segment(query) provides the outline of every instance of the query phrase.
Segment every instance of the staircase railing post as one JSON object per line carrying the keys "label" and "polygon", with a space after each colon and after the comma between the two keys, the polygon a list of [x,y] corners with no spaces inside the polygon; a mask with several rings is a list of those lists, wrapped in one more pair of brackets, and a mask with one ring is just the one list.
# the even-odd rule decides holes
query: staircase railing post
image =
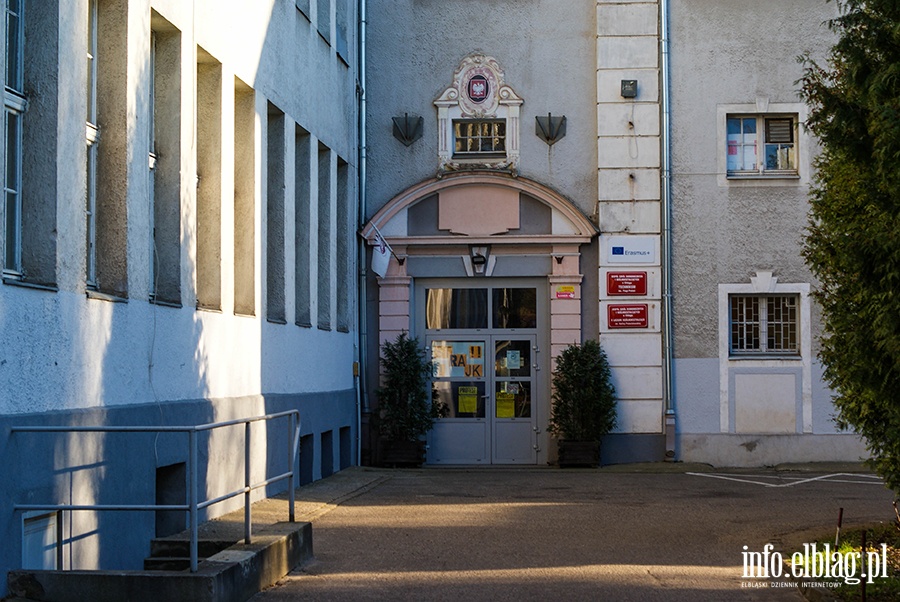
{"label": "staircase railing post", "polygon": [[295,468],[294,445],[295,430],[299,430],[299,424],[295,428],[295,422],[297,418],[296,414],[290,413],[288,422],[287,445],[290,475],[288,478],[289,500],[289,522],[295,522]]}
{"label": "staircase railing post", "polygon": [[198,455],[197,434],[197,430],[189,430],[189,473],[190,493],[189,506],[190,528],[190,572],[196,572],[198,568]]}
{"label": "staircase railing post", "polygon": [[251,450],[251,422],[245,422],[245,434],[244,441],[245,445],[244,456],[245,479],[244,508],[244,532],[245,544],[251,544],[251,462],[250,454]]}

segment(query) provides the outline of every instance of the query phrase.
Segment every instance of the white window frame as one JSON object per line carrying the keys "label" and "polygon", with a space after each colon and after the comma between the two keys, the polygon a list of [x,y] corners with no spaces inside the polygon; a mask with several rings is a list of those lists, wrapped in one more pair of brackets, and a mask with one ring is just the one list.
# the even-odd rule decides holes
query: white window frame
{"label": "white window frame", "polygon": [[[752,122],[754,129],[754,141],[751,145],[743,141],[736,143],[731,140],[731,131],[727,132],[728,138],[726,142],[726,161],[727,177],[732,178],[764,176],[765,177],[791,177],[797,175],[797,141],[798,123],[796,114],[777,115],[745,114],[728,114],[726,118],[726,131],[730,121],[740,121],[741,138],[745,138],[744,129],[745,122]],[[790,121],[791,140],[787,143],[778,143],[790,146],[793,157],[793,166],[781,169],[768,167],[768,146],[776,143],[770,143],[767,137],[769,122],[776,121]],[[745,157],[745,150],[750,146],[753,150],[753,158],[755,167],[751,168],[742,165],[741,169],[729,169],[728,158],[733,154],[739,157]]]}
{"label": "white window frame", "polygon": [[[810,283],[780,283],[772,271],[757,271],[748,283],[718,284],[718,330],[720,409],[720,432],[729,432],[730,417],[729,402],[730,374],[736,369],[764,372],[799,367],[801,374],[802,414],[803,432],[812,432],[812,352]],[[745,295],[798,295],[798,331],[799,353],[789,354],[731,353],[731,330],[730,297]]]}
{"label": "white window frame", "polygon": [[[717,135],[716,139],[717,173],[718,185],[724,187],[757,186],[808,186],[811,171],[810,156],[812,145],[811,137],[802,124],[807,120],[807,107],[802,103],[771,103],[765,98],[759,98],[756,103],[722,104],[717,106]],[[728,146],[727,119],[738,118],[757,118],[757,138],[756,142],[757,168],[754,172],[749,170],[729,172],[727,158]],[[794,151],[794,168],[787,170],[765,170],[765,120],[773,118],[789,118],[793,119]]]}
{"label": "white window frame", "polygon": [[[5,15],[6,39],[10,37],[10,18],[18,19],[15,25],[17,44],[12,49],[14,56],[10,55],[10,44],[6,43],[3,134],[4,146],[4,174],[3,229],[4,233],[2,262],[4,278],[20,279],[24,276],[22,264],[22,192],[23,122],[27,104],[24,92],[24,0],[17,0],[18,13],[11,9],[10,1],[6,2]],[[9,81],[10,67],[15,68],[13,81]],[[8,129],[12,123],[17,130],[11,134]],[[16,152],[11,152],[11,135]]]}
{"label": "white window frame", "polygon": [[87,70],[86,144],[86,186],[85,209],[86,237],[86,287],[93,290],[98,289],[96,255],[97,230],[96,225],[98,144],[100,140],[97,103],[97,87],[98,13],[97,0],[89,0],[88,7]]}

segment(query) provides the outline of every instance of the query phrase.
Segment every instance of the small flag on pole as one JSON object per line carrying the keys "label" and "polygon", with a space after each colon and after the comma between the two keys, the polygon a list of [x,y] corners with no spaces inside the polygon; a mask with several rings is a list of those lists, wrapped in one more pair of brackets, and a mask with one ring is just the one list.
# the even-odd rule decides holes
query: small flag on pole
{"label": "small flag on pole", "polygon": [[393,251],[378,229],[373,225],[375,235],[371,242],[373,247],[371,269],[382,279],[387,272],[391,255]]}

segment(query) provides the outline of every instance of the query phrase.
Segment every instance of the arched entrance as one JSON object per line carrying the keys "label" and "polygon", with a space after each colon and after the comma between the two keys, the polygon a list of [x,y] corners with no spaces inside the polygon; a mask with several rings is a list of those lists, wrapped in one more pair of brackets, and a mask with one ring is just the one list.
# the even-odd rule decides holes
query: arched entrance
{"label": "arched entrance", "polygon": [[449,412],[429,435],[428,464],[539,464],[547,462],[547,427],[552,359],[566,345],[581,341],[581,311],[597,311],[596,300],[582,308],[580,250],[598,231],[572,203],[537,182],[496,172],[465,172],[419,183],[388,202],[364,228],[362,234],[372,242],[379,231],[395,251],[384,277],[378,279],[378,341],[392,340],[404,329],[422,341],[436,364],[435,384]]}

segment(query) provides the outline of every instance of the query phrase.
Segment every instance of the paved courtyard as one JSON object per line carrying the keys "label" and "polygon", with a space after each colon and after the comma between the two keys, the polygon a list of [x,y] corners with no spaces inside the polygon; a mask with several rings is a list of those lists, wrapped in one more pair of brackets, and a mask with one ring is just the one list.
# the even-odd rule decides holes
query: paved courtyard
{"label": "paved courtyard", "polygon": [[763,552],[766,543],[789,554],[815,535],[834,533],[839,509],[844,508],[844,526],[892,519],[892,495],[874,475],[833,467],[799,470],[693,470],[660,465],[583,471],[548,469],[443,469],[397,470],[350,469],[332,477],[333,503],[314,505],[303,520],[312,520],[315,560],[295,570],[276,586],[255,596],[254,602],[277,602],[289,600],[663,600],[802,600],[800,593],[785,581],[742,577],[744,552]]}

